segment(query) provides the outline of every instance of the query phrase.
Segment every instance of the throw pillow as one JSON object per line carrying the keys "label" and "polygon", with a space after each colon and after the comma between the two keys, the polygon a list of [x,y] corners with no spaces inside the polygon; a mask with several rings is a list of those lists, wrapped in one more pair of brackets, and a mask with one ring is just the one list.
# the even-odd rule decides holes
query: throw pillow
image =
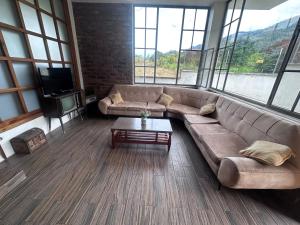
{"label": "throw pillow", "polygon": [[162,93],[157,103],[160,104],[167,106],[169,106],[172,102],[174,100],[173,97],[172,97],[169,95],[163,93],[163,95]]}
{"label": "throw pillow", "polygon": [[292,150],[288,146],[271,142],[258,140],[260,141],[255,141],[251,146],[245,149],[240,151],[240,154],[246,157],[252,158],[258,161],[269,165],[278,166],[282,165],[285,161],[289,159],[290,157],[295,156]]}
{"label": "throw pillow", "polygon": [[210,114],[214,112],[216,108],[216,105],[213,103],[209,103],[211,104],[207,104],[201,107],[199,114],[203,116],[206,115]]}
{"label": "throw pillow", "polygon": [[125,102],[124,101],[120,93],[118,92],[114,94],[112,94],[109,96],[111,99],[113,104],[117,104]]}

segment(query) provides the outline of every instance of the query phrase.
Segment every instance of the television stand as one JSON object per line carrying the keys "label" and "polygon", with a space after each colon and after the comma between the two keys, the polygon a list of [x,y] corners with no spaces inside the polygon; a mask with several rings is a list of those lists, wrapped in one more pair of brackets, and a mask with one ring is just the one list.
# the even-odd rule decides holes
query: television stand
{"label": "television stand", "polygon": [[74,91],[63,94],[42,96],[42,108],[45,117],[48,117],[49,123],[49,131],[51,131],[51,122],[52,118],[58,118],[60,122],[63,133],[65,133],[64,127],[62,119],[63,116],[68,115],[70,116],[72,112],[77,112],[78,114],[81,118],[81,120],[83,120],[82,116],[79,110],[82,106],[81,102],[81,90],[76,90],[78,91]]}

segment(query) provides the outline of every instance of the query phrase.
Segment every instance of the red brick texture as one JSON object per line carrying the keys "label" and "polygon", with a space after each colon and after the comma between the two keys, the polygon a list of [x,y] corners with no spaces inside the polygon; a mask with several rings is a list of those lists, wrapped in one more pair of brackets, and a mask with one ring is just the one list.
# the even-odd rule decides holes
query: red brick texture
{"label": "red brick texture", "polygon": [[77,3],[73,3],[74,13],[79,50],[85,87],[93,87],[100,98],[105,97],[114,83],[123,84],[133,84],[133,66],[132,53],[133,45],[132,28],[133,18],[132,5],[128,4]]}

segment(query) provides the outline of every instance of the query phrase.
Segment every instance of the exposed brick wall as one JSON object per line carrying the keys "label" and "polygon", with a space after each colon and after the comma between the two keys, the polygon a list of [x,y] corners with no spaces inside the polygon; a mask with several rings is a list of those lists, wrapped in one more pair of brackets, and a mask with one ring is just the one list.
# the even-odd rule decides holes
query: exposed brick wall
{"label": "exposed brick wall", "polygon": [[132,54],[132,21],[133,17],[132,12],[132,6],[128,4],[76,3],[73,3],[74,13],[79,50],[85,87],[93,86],[99,98],[105,97],[114,83],[128,84],[133,83]]}

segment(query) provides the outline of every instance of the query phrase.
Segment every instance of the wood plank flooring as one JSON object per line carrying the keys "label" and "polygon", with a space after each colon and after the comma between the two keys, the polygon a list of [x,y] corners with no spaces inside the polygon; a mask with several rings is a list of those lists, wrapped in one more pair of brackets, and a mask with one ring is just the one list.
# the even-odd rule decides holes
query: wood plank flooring
{"label": "wood plank flooring", "polygon": [[111,224],[130,225],[141,224],[166,225],[173,224],[184,225],[193,224],[257,225],[262,224],[273,225],[300,224],[296,220],[298,215],[288,215],[292,210],[284,207],[274,196],[271,191],[231,190],[224,187],[218,192],[216,179],[181,121],[171,121],[174,131],[171,149],[168,155],[165,146],[123,144],[112,150],[110,129],[115,119],[91,119],[84,121],[72,121],[66,127],[66,134],[62,135],[59,129],[48,135],[49,143],[33,154],[22,156],[14,156],[4,163],[0,163],[0,184],[13,174],[23,170],[27,178],[10,193],[0,200],[0,224],[11,225],[18,224],[31,225],[35,224],[46,225],[54,224],[58,225]]}

